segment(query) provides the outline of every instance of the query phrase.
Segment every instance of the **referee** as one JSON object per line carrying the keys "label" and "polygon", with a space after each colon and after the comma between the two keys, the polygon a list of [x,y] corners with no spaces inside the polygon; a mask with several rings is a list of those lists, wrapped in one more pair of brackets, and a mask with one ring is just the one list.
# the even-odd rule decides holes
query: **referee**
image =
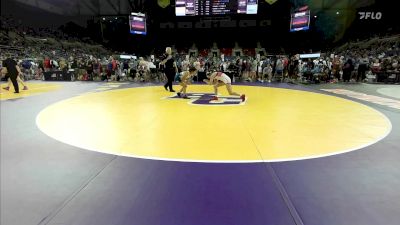
{"label": "referee", "polygon": [[172,57],[172,51],[170,47],[167,47],[166,50],[165,58],[161,63],[163,66],[164,64],[164,71],[167,77],[167,82],[164,86],[165,89],[168,90],[167,87],[169,87],[169,91],[171,92],[175,92],[173,89],[172,84],[174,80],[176,73],[178,72],[175,61],[174,60]]}
{"label": "referee", "polygon": [[[27,90],[27,88],[24,84],[22,80],[19,77],[18,79],[19,74],[22,74],[20,69],[17,64],[16,61],[10,58],[6,58],[8,59],[4,60],[2,65],[3,67],[2,74],[6,73],[5,78],[9,81],[9,78],[10,79],[14,87],[15,92],[13,93],[19,93],[19,89],[18,80],[24,85],[24,90]],[[9,90],[9,86],[7,87],[3,89],[8,90]],[[8,86],[9,84],[9,82],[8,81]]]}

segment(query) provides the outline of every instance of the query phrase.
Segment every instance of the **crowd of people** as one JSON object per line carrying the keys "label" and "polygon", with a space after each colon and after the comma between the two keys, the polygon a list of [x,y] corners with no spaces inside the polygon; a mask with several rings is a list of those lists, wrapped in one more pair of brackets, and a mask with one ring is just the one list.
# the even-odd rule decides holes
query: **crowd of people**
{"label": "crowd of people", "polygon": [[[218,71],[226,73],[238,81],[257,82],[271,82],[272,80],[281,81],[285,80],[317,83],[322,82],[364,82],[371,78],[377,80],[379,75],[399,73],[399,46],[393,46],[386,51],[378,54],[371,54],[366,51],[357,51],[347,50],[341,53],[327,53],[315,58],[300,58],[300,54],[290,56],[284,55],[255,57],[251,56],[233,57],[225,56],[224,59],[216,56],[212,57],[198,57],[174,54],[178,72],[187,71],[192,64],[197,62],[201,65],[198,73],[202,76]],[[162,58],[158,57],[143,57],[127,59],[122,59],[117,55],[109,55],[100,57],[89,54],[79,53],[75,51],[59,53],[55,51],[42,59],[16,58],[19,66],[22,70],[24,79],[43,79],[44,72],[59,70],[65,73],[71,73],[74,80],[91,81],[129,80],[134,81],[159,81],[164,79],[163,73]],[[2,52],[2,59],[7,58]]]}
{"label": "crowd of people", "polygon": [[90,42],[86,43],[81,40],[67,35],[58,29],[42,28],[34,28],[26,26],[11,18],[1,17],[0,36],[0,60],[3,61],[8,58],[15,59],[22,71],[24,79],[43,79],[43,72],[54,70],[68,71],[74,62],[78,65],[85,64],[90,60],[94,58],[100,58],[109,55],[113,53],[100,45],[96,45]]}
{"label": "crowd of people", "polygon": [[215,71],[221,71],[230,74],[232,78],[242,81],[257,82],[270,82],[273,80],[281,81],[286,80],[295,82],[297,81],[309,83],[330,82],[394,82],[398,83],[400,68],[398,64],[400,57],[400,35],[392,35],[385,37],[376,37],[364,40],[349,43],[321,54],[312,58],[303,58],[300,54],[288,55],[244,56],[238,57],[234,56],[190,57],[186,54],[175,55],[178,69],[183,71],[188,69],[188,65],[199,62],[201,66],[199,73],[204,73],[208,74]]}

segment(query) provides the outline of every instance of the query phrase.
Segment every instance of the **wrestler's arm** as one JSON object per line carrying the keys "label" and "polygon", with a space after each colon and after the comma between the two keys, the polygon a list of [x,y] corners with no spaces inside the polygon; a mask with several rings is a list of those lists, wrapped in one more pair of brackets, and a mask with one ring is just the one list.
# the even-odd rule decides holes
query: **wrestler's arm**
{"label": "wrestler's arm", "polygon": [[22,73],[19,66],[17,64],[16,66],[16,70],[18,71],[18,75],[22,75]]}

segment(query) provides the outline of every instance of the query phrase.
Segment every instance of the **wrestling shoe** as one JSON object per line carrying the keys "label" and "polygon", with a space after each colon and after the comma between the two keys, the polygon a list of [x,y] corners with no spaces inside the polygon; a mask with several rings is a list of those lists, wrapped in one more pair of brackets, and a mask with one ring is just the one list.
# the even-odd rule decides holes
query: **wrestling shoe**
{"label": "wrestling shoe", "polygon": [[9,91],[9,87],[5,87],[2,89]]}
{"label": "wrestling shoe", "polygon": [[218,97],[217,96],[213,96],[211,99],[211,101],[217,101],[218,99]]}
{"label": "wrestling shoe", "polygon": [[244,94],[240,96],[240,97],[243,103],[245,100],[246,99]]}

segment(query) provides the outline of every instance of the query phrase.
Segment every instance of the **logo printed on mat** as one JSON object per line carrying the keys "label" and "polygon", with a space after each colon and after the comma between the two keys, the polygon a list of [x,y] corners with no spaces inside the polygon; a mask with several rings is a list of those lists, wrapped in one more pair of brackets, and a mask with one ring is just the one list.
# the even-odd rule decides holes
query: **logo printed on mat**
{"label": "logo printed on mat", "polygon": [[[214,94],[206,93],[188,93],[187,95],[189,99],[189,104],[198,105],[220,106],[235,105],[244,105],[246,101],[242,102],[242,100],[238,97],[218,96],[218,100],[214,100],[212,99],[216,96]],[[169,99],[183,99],[175,95],[174,96],[168,97],[166,98]]]}

